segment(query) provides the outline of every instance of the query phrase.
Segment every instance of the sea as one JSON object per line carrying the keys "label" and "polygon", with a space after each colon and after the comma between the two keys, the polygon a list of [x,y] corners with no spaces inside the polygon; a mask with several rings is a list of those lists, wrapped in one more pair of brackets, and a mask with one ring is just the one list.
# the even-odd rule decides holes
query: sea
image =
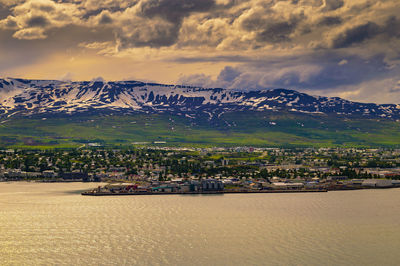
{"label": "sea", "polygon": [[96,197],[79,195],[83,191],[97,187],[98,183],[64,183],[4,182],[0,185],[0,265],[400,265],[400,189],[359,190],[355,191],[333,191],[325,193],[194,195],[153,195]]}

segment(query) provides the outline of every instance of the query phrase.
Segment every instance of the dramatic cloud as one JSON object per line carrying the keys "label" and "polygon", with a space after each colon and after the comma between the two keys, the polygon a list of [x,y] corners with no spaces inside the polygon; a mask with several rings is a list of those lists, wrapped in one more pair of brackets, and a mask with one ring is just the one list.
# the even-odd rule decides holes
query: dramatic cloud
{"label": "dramatic cloud", "polygon": [[330,11],[338,9],[344,6],[344,1],[342,0],[325,0],[323,6],[323,10],[326,11]]}
{"label": "dramatic cloud", "polygon": [[108,79],[118,79],[134,76],[142,79],[238,89],[285,87],[329,95],[337,94],[353,99],[383,102],[400,100],[398,85],[400,70],[400,2],[395,0],[163,0],[104,0],[0,0],[0,54],[0,70],[3,75],[15,75],[27,77],[54,78],[64,77],[68,73],[68,78],[89,79],[100,75]]}

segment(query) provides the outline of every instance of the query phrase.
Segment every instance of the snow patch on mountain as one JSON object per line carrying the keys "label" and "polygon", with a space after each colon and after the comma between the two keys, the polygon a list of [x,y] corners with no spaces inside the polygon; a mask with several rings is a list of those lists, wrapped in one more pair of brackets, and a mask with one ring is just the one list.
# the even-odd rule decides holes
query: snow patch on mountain
{"label": "snow patch on mountain", "polygon": [[203,115],[211,119],[216,118],[227,112],[251,110],[258,111],[285,111],[312,114],[322,114],[347,115],[393,119],[400,119],[400,105],[389,104],[381,105],[370,103],[358,103],[335,97],[312,96],[292,90],[279,89],[252,91],[236,91],[219,88],[204,88],[174,85],[167,85],[134,81],[107,82],[97,81],[70,82],[51,80],[0,79],[0,113],[4,115],[19,114],[52,113],[66,113],[71,114],[93,110],[108,110],[128,112],[163,113],[167,112],[195,119],[198,115]]}

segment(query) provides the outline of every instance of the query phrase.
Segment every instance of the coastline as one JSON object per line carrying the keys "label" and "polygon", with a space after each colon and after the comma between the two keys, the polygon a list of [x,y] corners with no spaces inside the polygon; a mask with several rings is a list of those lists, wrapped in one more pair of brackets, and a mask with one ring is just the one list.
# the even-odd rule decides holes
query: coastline
{"label": "coastline", "polygon": [[124,192],[120,193],[102,192],[94,192],[92,191],[82,192],[81,195],[86,196],[122,196],[145,195],[202,195],[225,194],[248,194],[252,193],[256,194],[269,193],[308,193],[329,192],[325,189],[315,189],[313,190],[258,190],[260,191],[254,190],[222,191],[211,191],[195,192],[197,191],[191,192]]}
{"label": "coastline", "polygon": [[120,192],[118,193],[108,192],[86,191],[81,193],[82,196],[128,196],[151,195],[212,195],[235,194],[260,194],[287,193],[291,194],[296,193],[323,193],[331,191],[343,191],[366,190],[371,190],[394,189],[400,187],[377,187],[375,188],[363,187],[361,188],[356,188],[334,189],[316,189],[294,190],[238,190],[216,191],[201,191],[179,192]]}

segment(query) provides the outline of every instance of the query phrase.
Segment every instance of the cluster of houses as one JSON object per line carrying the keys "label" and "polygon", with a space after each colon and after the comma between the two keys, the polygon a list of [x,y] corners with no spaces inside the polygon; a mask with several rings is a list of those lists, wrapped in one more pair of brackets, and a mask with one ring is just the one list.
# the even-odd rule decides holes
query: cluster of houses
{"label": "cluster of houses", "polygon": [[23,171],[20,169],[4,169],[0,171],[0,180],[9,180],[32,179],[39,179],[57,181],[77,181],[88,182],[90,181],[97,182],[101,181],[100,177],[93,175],[89,175],[88,173],[77,170],[69,172],[62,172],[58,173],[53,170],[45,170],[41,172],[31,172]]}
{"label": "cluster of houses", "polygon": [[[226,189],[272,189],[276,190],[311,189],[327,188],[340,189],[363,187],[374,187],[397,186],[396,179],[400,179],[400,150],[392,149],[323,148],[317,149],[254,148],[248,147],[224,148],[220,147],[210,148],[192,148],[152,147],[148,148],[127,150],[109,149],[83,149],[60,151],[34,151],[12,150],[0,151],[0,180],[42,179],[48,181],[95,181],[139,183],[165,190],[187,190],[185,183],[202,182],[202,180],[216,180],[223,183]],[[350,171],[355,174],[346,173]],[[379,181],[386,179],[390,181]]]}

